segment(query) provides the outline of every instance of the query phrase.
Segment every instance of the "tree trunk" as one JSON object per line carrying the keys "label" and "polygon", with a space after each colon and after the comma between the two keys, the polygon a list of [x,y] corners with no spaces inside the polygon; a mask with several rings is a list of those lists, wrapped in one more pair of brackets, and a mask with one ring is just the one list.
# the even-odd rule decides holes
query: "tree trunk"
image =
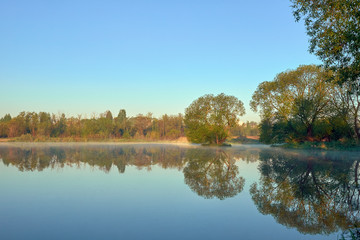
{"label": "tree trunk", "polygon": [[307,140],[309,141],[313,141],[313,128],[312,124],[308,126],[307,129]]}

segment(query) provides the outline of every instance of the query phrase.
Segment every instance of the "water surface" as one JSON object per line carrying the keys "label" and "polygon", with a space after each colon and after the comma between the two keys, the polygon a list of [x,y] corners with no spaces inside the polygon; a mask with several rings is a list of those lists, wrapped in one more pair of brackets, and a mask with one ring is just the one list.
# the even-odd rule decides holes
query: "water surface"
{"label": "water surface", "polygon": [[154,144],[0,144],[0,239],[338,239],[344,231],[354,228],[360,224],[359,205],[359,154],[287,151],[257,146],[234,146],[230,148],[210,148],[194,146],[182,146]]}

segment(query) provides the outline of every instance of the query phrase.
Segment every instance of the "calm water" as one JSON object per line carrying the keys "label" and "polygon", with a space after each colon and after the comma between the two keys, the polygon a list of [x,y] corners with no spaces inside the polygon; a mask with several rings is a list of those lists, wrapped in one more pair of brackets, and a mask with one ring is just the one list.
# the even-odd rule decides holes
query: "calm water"
{"label": "calm water", "polygon": [[0,239],[292,239],[338,239],[344,231],[360,225],[358,176],[359,177],[359,153],[347,155],[339,153],[308,153],[278,150],[272,148],[251,146],[244,147],[236,146],[229,148],[213,148],[151,144],[117,145],[73,144],[0,144]]}

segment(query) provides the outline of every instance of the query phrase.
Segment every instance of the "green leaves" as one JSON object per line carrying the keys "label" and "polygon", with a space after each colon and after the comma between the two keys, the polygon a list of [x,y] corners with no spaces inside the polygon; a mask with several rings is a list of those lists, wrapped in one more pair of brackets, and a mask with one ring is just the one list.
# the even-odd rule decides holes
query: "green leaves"
{"label": "green leaves", "polygon": [[303,18],[310,40],[309,52],[316,54],[324,63],[326,67],[336,71],[339,75],[342,82],[355,82],[360,76],[360,0],[314,0],[310,1],[306,0],[292,0],[294,12],[293,12],[296,22]]}
{"label": "green leaves", "polygon": [[228,96],[222,93],[216,96],[211,94],[205,95],[194,101],[185,111],[185,115],[186,135],[191,142],[198,143],[211,143],[222,144],[229,135],[230,127],[235,126],[239,119],[239,117],[245,114],[245,110],[242,102],[234,96]]}

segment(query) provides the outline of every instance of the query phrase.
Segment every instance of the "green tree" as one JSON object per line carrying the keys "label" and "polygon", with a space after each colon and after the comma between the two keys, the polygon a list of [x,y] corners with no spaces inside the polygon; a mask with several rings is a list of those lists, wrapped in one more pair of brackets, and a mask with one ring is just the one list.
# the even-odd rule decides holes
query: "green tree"
{"label": "green tree", "polygon": [[198,143],[208,143],[221,145],[226,140],[230,133],[230,128],[236,125],[239,120],[239,117],[245,115],[245,110],[242,102],[234,96],[228,96],[223,93],[216,96],[211,94],[205,95],[194,101],[185,111],[185,116],[184,120],[186,127],[186,136],[191,142]]}
{"label": "green tree", "polygon": [[[294,70],[286,71],[277,75],[273,81],[261,83],[253,94],[250,106],[254,112],[260,110],[262,119],[269,121],[272,125],[277,124],[277,127],[281,125],[285,127],[288,125],[284,122],[292,121],[293,125],[293,129],[305,129],[305,137],[309,140],[313,140],[314,127],[315,123],[320,119],[324,118],[330,114],[330,105],[335,89],[335,85],[327,80],[332,73],[320,67],[313,65],[303,65]],[[303,131],[298,131],[296,135],[298,135]],[[279,131],[283,134],[285,131]],[[279,125],[279,121],[283,122]],[[272,138],[277,137],[273,135]],[[276,139],[282,139],[282,137]]]}
{"label": "green tree", "polygon": [[56,117],[53,113],[52,117],[52,121],[54,126],[52,130],[51,135],[53,137],[61,137],[65,132],[67,127],[66,123],[66,119],[65,114],[60,114],[57,116]]}
{"label": "green tree", "polygon": [[360,75],[360,0],[291,0],[294,11],[293,13],[296,20],[304,19],[305,24],[310,40],[310,45],[309,49],[311,53],[315,53],[324,62],[325,66],[335,70],[339,75],[342,82],[358,82]]}
{"label": "green tree", "polygon": [[0,138],[4,138],[8,137],[9,133],[9,123],[11,120],[12,119],[10,114],[6,114],[3,118],[0,119]]}
{"label": "green tree", "polygon": [[[115,119],[115,136],[123,137],[127,129],[127,118],[126,111],[125,109],[121,109],[118,114],[118,115]],[[127,134],[128,136],[128,131]]]}

